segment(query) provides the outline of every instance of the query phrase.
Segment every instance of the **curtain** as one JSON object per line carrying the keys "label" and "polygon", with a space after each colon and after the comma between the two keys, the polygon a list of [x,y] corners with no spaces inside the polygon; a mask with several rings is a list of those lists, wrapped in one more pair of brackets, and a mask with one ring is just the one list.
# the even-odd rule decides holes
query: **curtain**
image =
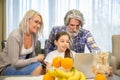
{"label": "curtain", "polygon": [[64,17],[67,11],[72,9],[76,9],[80,10],[83,14],[85,19],[85,24],[83,27],[86,29],[90,30],[94,37],[97,44],[101,49],[103,51],[107,51],[111,52],[112,50],[111,38],[113,34],[120,34],[120,29],[118,28],[120,25],[120,8],[119,10],[120,4],[120,0],[7,0],[6,2],[6,6],[7,26],[7,30],[6,35],[8,38],[9,33],[14,29],[18,27],[19,27],[19,23],[21,19],[27,10],[32,9],[36,10],[36,11],[40,12],[43,18],[44,24],[44,38],[40,37],[39,38],[42,44],[42,47],[44,47],[45,38],[46,39],[47,39],[53,26],[58,25],[64,25]]}
{"label": "curtain", "polygon": [[103,50],[112,51],[112,46],[111,42],[112,44],[111,38],[113,34],[120,34],[120,28],[119,30],[120,22],[120,11],[119,9],[120,5],[120,1],[118,0],[94,0],[93,3],[94,4],[92,10],[93,13],[91,14],[93,15],[92,20],[92,31],[94,35],[97,42],[99,43],[101,49],[102,48]]}

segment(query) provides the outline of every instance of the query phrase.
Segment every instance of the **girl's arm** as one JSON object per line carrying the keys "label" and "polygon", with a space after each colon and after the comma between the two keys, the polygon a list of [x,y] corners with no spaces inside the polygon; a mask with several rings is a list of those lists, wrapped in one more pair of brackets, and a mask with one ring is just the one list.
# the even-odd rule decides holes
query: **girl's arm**
{"label": "girl's arm", "polygon": [[51,63],[47,62],[46,63],[46,72],[52,67]]}

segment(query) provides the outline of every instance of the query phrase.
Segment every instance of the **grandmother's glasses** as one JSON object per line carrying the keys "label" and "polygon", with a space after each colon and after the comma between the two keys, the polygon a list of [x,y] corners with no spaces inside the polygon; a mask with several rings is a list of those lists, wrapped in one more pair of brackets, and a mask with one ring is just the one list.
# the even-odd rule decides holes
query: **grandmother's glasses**
{"label": "grandmother's glasses", "polygon": [[31,20],[35,23],[40,26],[41,25],[41,21],[40,23],[39,21],[34,19],[35,18],[31,18]]}

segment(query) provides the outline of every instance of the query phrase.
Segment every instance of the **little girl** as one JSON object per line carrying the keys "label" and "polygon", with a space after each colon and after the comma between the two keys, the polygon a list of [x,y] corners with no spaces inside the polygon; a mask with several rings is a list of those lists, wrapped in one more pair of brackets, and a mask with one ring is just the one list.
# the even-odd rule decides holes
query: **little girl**
{"label": "little girl", "polygon": [[69,34],[66,32],[60,32],[56,34],[56,37],[54,42],[55,46],[56,44],[57,50],[55,50],[49,53],[46,57],[44,61],[45,61],[46,65],[46,72],[52,65],[52,61],[55,57],[59,56],[63,58],[67,57],[72,58],[74,57],[75,53],[75,52],[70,50],[69,48],[70,38]]}

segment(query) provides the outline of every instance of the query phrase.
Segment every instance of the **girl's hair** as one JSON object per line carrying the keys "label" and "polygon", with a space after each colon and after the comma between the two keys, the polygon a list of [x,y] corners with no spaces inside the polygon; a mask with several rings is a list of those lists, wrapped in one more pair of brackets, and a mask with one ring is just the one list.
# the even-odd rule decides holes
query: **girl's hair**
{"label": "girl's hair", "polygon": [[42,17],[39,12],[38,12],[34,10],[29,10],[29,12],[28,10],[22,19],[19,25],[20,29],[21,28],[24,33],[28,33],[29,35],[29,21],[35,14],[39,15],[42,21],[41,22],[40,27],[38,32],[40,32],[43,36],[43,28],[44,26]]}
{"label": "girl's hair", "polygon": [[65,52],[64,58],[65,57],[73,58],[73,56],[70,50],[70,49],[67,48]]}
{"label": "girl's hair", "polygon": [[[68,33],[63,31],[62,32],[58,32],[56,35],[56,36],[55,40],[58,41],[61,36],[66,35],[69,37],[69,41],[70,39],[70,37]],[[64,58],[65,57],[67,57],[72,58],[72,54],[70,50],[70,49],[67,48],[65,52]]]}
{"label": "girl's hair", "polygon": [[69,23],[70,19],[76,19],[80,21],[81,23],[81,28],[84,24],[84,19],[83,15],[79,10],[73,9],[71,10],[69,10],[66,14],[64,18],[64,24],[67,26]]}

